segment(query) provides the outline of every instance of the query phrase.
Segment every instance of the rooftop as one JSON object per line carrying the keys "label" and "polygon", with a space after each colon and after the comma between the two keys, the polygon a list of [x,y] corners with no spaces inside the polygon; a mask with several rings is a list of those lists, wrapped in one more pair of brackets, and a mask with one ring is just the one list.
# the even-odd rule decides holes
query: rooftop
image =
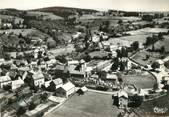
{"label": "rooftop", "polygon": [[70,82],[69,82],[65,84],[61,87],[66,91],[70,91],[69,90],[75,87],[75,85]]}

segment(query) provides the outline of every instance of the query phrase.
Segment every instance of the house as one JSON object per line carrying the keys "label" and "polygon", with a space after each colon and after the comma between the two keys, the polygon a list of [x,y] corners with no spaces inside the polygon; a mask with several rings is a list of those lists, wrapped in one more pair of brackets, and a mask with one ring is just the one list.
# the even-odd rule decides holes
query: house
{"label": "house", "polygon": [[12,90],[14,90],[20,88],[23,84],[24,86],[24,81],[20,78],[17,80],[12,81],[12,86],[11,84]]}
{"label": "house", "polygon": [[58,79],[54,79],[53,81],[56,86],[56,89],[63,86],[63,82],[61,78],[56,78]]}
{"label": "house", "polygon": [[4,85],[12,84],[10,83],[12,82],[10,77],[7,75],[5,76],[1,76],[0,79],[0,88],[3,88]]}
{"label": "house", "polygon": [[164,63],[164,61],[159,59],[160,60],[156,60],[157,64],[158,62],[160,66],[159,70],[165,68]]}
{"label": "house", "polygon": [[13,27],[11,23],[4,23],[1,25],[5,28],[12,28]]}
{"label": "house", "polygon": [[77,90],[77,92],[79,95],[83,94],[88,91],[87,87],[85,86],[81,87],[81,88]]}
{"label": "house", "polygon": [[0,60],[0,65],[4,63],[5,61],[2,57]]}
{"label": "house", "polygon": [[92,36],[92,41],[96,43],[100,41],[100,36],[95,34],[95,35]]}
{"label": "house", "polygon": [[67,62],[68,66],[73,65],[78,65],[79,63],[79,61],[75,60],[71,61],[69,61]]}
{"label": "house", "polygon": [[82,33],[80,32],[76,32],[76,34],[72,35],[72,39],[75,39],[79,38]]}
{"label": "house", "polygon": [[57,62],[56,59],[49,59],[51,60],[47,61],[47,64],[50,68],[52,66]]}
{"label": "house", "polygon": [[83,77],[81,78],[85,77],[86,64],[85,61],[81,60],[80,62],[78,61],[68,61],[67,65],[68,63],[68,70],[71,76],[74,77]]}
{"label": "house", "polygon": [[110,50],[111,52],[116,51],[119,47],[116,45],[112,45],[111,43],[110,48]]}
{"label": "house", "polygon": [[128,95],[126,91],[123,90],[119,91],[115,96],[114,94],[114,99],[116,100],[113,100],[117,102],[117,106],[121,109],[127,108],[128,104]]}
{"label": "house", "polygon": [[75,85],[70,82],[69,82],[65,84],[61,87],[57,89],[56,90],[57,94],[61,97],[66,97],[67,98],[76,92],[76,88]]}
{"label": "house", "polygon": [[44,104],[43,103],[38,105],[34,110],[28,111],[25,113],[25,117],[36,117],[39,115],[37,114],[48,112],[46,111],[50,109],[49,108],[53,105],[51,104],[53,103],[49,102]]}
{"label": "house", "polygon": [[34,73],[32,77],[33,77],[35,86],[40,86],[44,84],[45,82],[44,76],[41,72],[38,72]]}
{"label": "house", "polygon": [[52,82],[56,85],[56,89],[63,86],[63,80],[60,78],[56,78],[58,79],[50,80],[51,81],[46,81],[44,85],[46,86],[44,87],[49,87],[51,82]]}
{"label": "house", "polygon": [[116,74],[113,74],[107,73],[105,81],[106,80],[116,82],[118,81],[118,78]]}
{"label": "house", "polygon": [[11,52],[7,53],[9,54],[11,58],[16,59],[17,57],[17,52]]}

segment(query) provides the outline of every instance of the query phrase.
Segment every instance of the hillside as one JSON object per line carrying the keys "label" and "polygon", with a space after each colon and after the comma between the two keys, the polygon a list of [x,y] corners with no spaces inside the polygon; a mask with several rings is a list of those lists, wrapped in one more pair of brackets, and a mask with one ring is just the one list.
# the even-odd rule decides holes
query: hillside
{"label": "hillside", "polygon": [[49,12],[59,16],[66,18],[71,15],[75,15],[76,13],[83,14],[81,13],[89,14],[94,12],[98,12],[96,10],[88,9],[73,8],[69,7],[45,7],[47,8],[43,8],[31,10],[32,11],[48,12]]}

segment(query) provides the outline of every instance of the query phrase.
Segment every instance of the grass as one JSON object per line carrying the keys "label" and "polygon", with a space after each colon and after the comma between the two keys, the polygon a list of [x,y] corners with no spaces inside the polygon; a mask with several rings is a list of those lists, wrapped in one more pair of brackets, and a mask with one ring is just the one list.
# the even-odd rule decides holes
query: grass
{"label": "grass", "polygon": [[164,35],[164,40],[156,42],[154,45],[155,49],[160,49],[163,45],[165,47],[165,51],[168,52],[169,52],[169,45],[168,47],[169,43],[169,35],[165,36]]}
{"label": "grass", "polygon": [[23,21],[23,19],[15,16],[8,15],[4,15],[0,14],[0,19],[8,19],[6,20],[12,19],[10,20],[15,19],[15,22],[18,23],[20,22],[18,21]]}
{"label": "grass", "polygon": [[145,43],[146,39],[149,35],[134,35],[130,36],[127,36],[115,38],[111,38],[110,37],[109,42],[115,44],[121,43],[119,44],[125,46],[130,47],[130,46],[134,41],[138,41],[139,42],[141,47],[143,47],[143,43]]}
{"label": "grass", "polygon": [[137,110],[137,112],[141,115],[143,116],[141,117],[145,117],[146,113],[150,113],[148,114],[154,117],[160,116],[155,113],[154,112],[154,107],[163,108],[167,107],[166,108],[168,109],[167,112],[162,116],[164,117],[165,116],[169,116],[169,99],[169,95],[167,95],[162,97],[161,97],[157,99],[155,99],[151,101],[143,102],[143,103]]}
{"label": "grass", "polygon": [[73,53],[71,52],[75,51],[74,46],[71,44],[65,47],[58,48],[49,50],[52,54],[56,56],[61,55],[65,55],[69,53]]}
{"label": "grass", "polygon": [[156,82],[154,78],[152,77],[154,76],[152,76],[146,72],[143,73],[135,75],[123,75],[123,79],[125,83],[130,84],[136,84],[134,85],[138,88],[144,89],[149,88],[153,88],[153,86]]}
{"label": "grass", "polygon": [[153,34],[163,32],[168,32],[168,29],[160,28],[144,28],[142,29],[141,29],[133,31],[128,31],[127,33],[131,34],[132,35],[142,35]]}
{"label": "grass", "polygon": [[[148,52],[144,50],[144,51],[137,52],[135,55],[135,56],[132,57],[132,59],[139,63],[143,65],[148,65],[149,63],[149,65],[153,63],[155,61],[161,58],[162,55],[160,53],[154,52]],[[144,60],[146,59],[146,55],[150,56],[149,57],[149,59],[148,60]]]}
{"label": "grass", "polygon": [[0,30],[0,33],[7,32],[8,33],[12,33],[16,35],[19,35],[20,33],[24,36],[34,37],[38,37],[42,39],[46,38],[44,37],[48,37],[50,36],[46,34],[41,32],[41,31],[34,29],[9,29],[7,30]]}
{"label": "grass", "polygon": [[115,107],[112,106],[112,99],[111,95],[100,94],[92,92],[88,92],[81,96],[78,96],[77,94],[73,96],[73,97],[60,107],[49,114],[45,117],[56,117],[54,116],[61,117],[117,117],[117,114],[118,116],[120,110]]}
{"label": "grass", "polygon": [[34,11],[31,11],[27,12],[27,15],[30,16],[37,16],[43,19],[44,20],[50,19],[51,20],[62,20],[63,18],[59,16],[55,15],[52,13],[42,12]]}
{"label": "grass", "polygon": [[98,58],[100,58],[107,57],[108,55],[108,53],[104,51],[95,51],[88,54],[92,57],[91,58],[97,57]]}

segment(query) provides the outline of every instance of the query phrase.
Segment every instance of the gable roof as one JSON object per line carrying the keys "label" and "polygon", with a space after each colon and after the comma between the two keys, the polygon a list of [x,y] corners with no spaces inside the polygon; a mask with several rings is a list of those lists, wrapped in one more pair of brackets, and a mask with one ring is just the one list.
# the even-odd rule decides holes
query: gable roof
{"label": "gable roof", "polygon": [[56,78],[58,79],[54,79],[53,81],[56,86],[60,84],[63,84],[63,82],[61,78]]}
{"label": "gable roof", "polygon": [[126,93],[124,90],[120,90],[122,91],[118,92],[117,96],[120,98],[121,97],[129,98],[128,97],[127,91]]}
{"label": "gable roof", "polygon": [[34,76],[32,76],[34,80],[36,80],[44,78],[44,76],[41,72],[39,73],[39,72],[32,75]]}
{"label": "gable roof", "polygon": [[0,83],[11,81],[11,78],[8,76],[1,76],[0,79]]}
{"label": "gable roof", "polygon": [[65,84],[61,87],[66,91],[68,91],[72,89],[73,88],[75,88],[75,85],[70,82],[69,82]]}
{"label": "gable roof", "polygon": [[81,87],[80,89],[84,92],[88,91],[87,87],[85,86]]}

